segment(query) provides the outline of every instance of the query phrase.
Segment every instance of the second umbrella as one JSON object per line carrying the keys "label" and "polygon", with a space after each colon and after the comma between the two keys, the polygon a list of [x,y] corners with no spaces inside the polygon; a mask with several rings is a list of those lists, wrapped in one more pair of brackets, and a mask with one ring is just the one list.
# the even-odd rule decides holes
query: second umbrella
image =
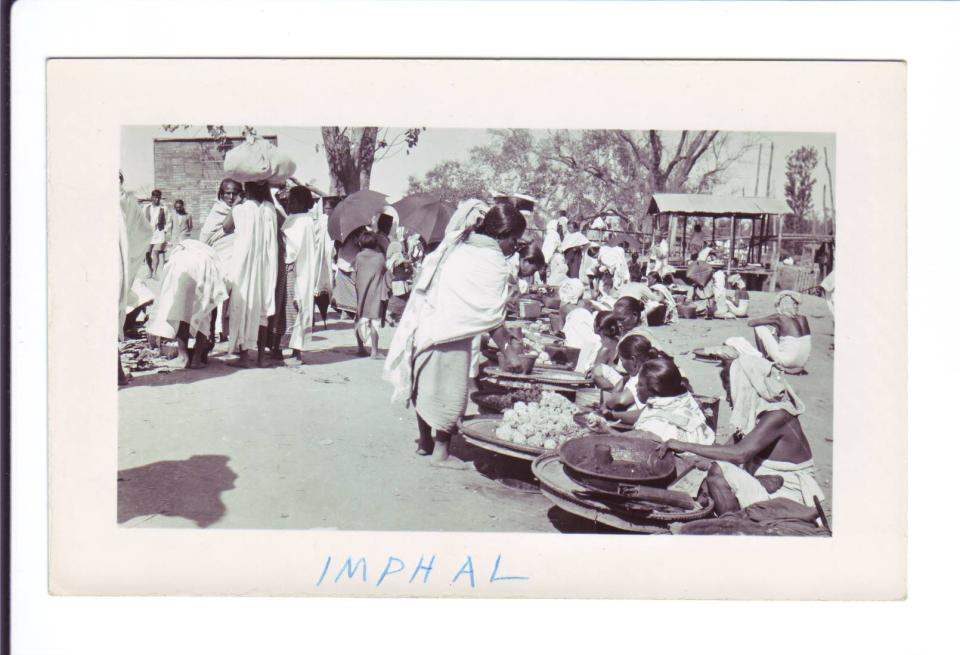
{"label": "second umbrella", "polygon": [[428,193],[414,193],[393,204],[399,216],[399,225],[421,235],[427,244],[437,243],[443,240],[445,230],[455,209],[442,200],[439,195]]}

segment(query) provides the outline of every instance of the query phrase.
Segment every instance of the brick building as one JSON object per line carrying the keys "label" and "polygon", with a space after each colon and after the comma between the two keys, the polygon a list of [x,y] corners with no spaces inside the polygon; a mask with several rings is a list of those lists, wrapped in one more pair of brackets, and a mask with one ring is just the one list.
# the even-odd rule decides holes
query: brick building
{"label": "brick building", "polygon": [[[231,137],[228,144],[218,139],[210,138],[191,138],[171,137],[154,139],[154,188],[162,190],[164,203],[171,209],[175,200],[183,199],[187,212],[193,216],[196,235],[202,226],[216,198],[220,182],[224,178],[223,161],[225,152],[242,141],[242,137]],[[263,136],[265,140],[277,145],[277,136]]]}

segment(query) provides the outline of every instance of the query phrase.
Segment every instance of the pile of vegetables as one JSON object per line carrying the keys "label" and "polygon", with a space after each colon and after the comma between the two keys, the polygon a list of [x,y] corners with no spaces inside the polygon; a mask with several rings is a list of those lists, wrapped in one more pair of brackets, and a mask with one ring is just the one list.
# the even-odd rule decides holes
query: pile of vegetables
{"label": "pile of vegetables", "polygon": [[516,444],[544,448],[552,451],[569,439],[587,435],[589,431],[577,425],[573,417],[579,411],[576,405],[557,393],[544,391],[539,402],[517,402],[512,409],[506,411],[501,422],[496,431],[497,438]]}

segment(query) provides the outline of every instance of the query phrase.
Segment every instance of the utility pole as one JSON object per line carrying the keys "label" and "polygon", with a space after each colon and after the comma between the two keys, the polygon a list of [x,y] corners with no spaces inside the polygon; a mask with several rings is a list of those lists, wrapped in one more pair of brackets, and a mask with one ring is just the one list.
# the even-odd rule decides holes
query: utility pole
{"label": "utility pole", "polygon": [[835,210],[834,193],[832,179],[832,173],[829,162],[828,151],[824,145],[824,162],[827,173],[829,188],[831,211],[831,220],[835,221]]}
{"label": "utility pole", "polygon": [[759,144],[758,155],[756,171],[756,177],[755,186],[754,197],[758,197],[759,193],[759,179],[761,168],[761,162],[763,150],[763,144]]}
{"label": "utility pole", "polygon": [[768,164],[768,172],[766,186],[766,197],[770,197],[771,187],[772,166],[773,162],[774,150],[774,144],[775,143],[771,142],[770,154]]}
{"label": "utility pole", "polygon": [[[827,209],[827,186],[825,183],[822,187],[822,214],[823,218],[824,228],[826,228],[826,221],[828,216]],[[824,230],[826,233],[826,229]]]}

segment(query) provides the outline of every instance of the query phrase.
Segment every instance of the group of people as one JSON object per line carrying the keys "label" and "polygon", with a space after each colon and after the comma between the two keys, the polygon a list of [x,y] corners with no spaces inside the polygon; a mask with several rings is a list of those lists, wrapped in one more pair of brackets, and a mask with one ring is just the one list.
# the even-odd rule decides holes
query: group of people
{"label": "group of people", "polygon": [[[258,367],[283,358],[287,347],[294,361],[301,361],[317,307],[325,317],[327,303],[354,316],[358,354],[384,360],[383,377],[393,385],[393,400],[413,404],[418,426],[417,452],[441,466],[462,466],[450,457],[450,440],[467,408],[472,381],[479,373],[479,345],[485,335],[497,344],[505,368],[520,367],[524,347],[505,327],[507,308],[535,283],[559,287],[561,324],[566,345],[579,351],[575,367],[605,392],[604,415],[662,440],[662,448],[696,457],[703,470],[703,488],[719,507],[745,506],[762,499],[785,497],[807,505],[823,493],[817,485],[811,451],[799,420],[803,405],[783,376],[801,372],[811,350],[809,323],[799,312],[800,296],[788,291],[777,296],[777,314],[752,320],[754,345],[741,337],[726,340],[722,380],[731,404],[736,437],[720,446],[681,368],[655,336],[654,328],[678,321],[678,297],[703,304],[703,312],[715,318],[747,317],[750,301],[742,279],[711,268],[701,249],[691,262],[685,282],[658,257],[650,257],[645,270],[615,242],[597,243],[564,215],[548,223],[542,242],[524,240],[528,221],[511,202],[465,201],[457,208],[440,243],[427,245],[416,235],[402,233],[388,209],[342,243],[334,243],[327,230],[328,215],[310,188],[294,182],[279,187],[266,181],[221,180],[216,200],[197,235],[181,200],[168,215],[158,189],[144,209],[124,188],[121,174],[121,253],[120,326],[130,309],[129,294],[137,269],[146,263],[149,276],[161,279],[145,328],[149,335],[178,341],[177,365],[203,367],[218,336],[226,341],[232,365],[245,367],[254,349]],[[396,331],[384,357],[379,328],[395,322]]]}
{"label": "group of people", "polygon": [[150,203],[143,208],[143,217],[152,231],[149,244],[150,248],[146,256],[151,278],[156,278],[157,274],[168,251],[171,251],[184,240],[190,238],[193,230],[193,220],[191,215],[187,213],[184,201],[180,199],[174,200],[174,208],[172,212],[162,203],[162,190],[156,189],[151,192]]}
{"label": "group of people", "polygon": [[[196,238],[189,215],[179,222],[183,203],[178,200],[172,217],[163,208],[160,190],[153,192],[150,203],[141,211],[133,194],[124,190],[121,173],[121,336],[127,314],[145,308],[129,298],[132,285],[145,260],[148,278],[159,277],[159,286],[147,310],[146,333],[155,338],[176,340],[178,353],[171,366],[203,368],[218,337],[227,343],[227,352],[237,356],[227,364],[243,367],[249,366],[247,355],[255,350],[257,366],[268,365],[269,359],[282,360],[288,347],[294,360],[301,360],[318,300],[332,291],[334,246],[326,230],[326,214],[315,210],[315,194],[305,186],[295,184],[279,189],[265,181],[238,182],[229,178],[222,180],[214,203]],[[121,365],[119,372],[121,385],[127,381]]]}
{"label": "group of people", "polygon": [[579,351],[575,367],[605,392],[603,410],[607,418],[629,423],[639,436],[656,435],[666,449],[693,457],[701,471],[701,493],[709,494],[718,507],[731,511],[765,499],[787,498],[808,506],[824,495],[817,483],[811,448],[798,418],[805,408],[783,375],[800,372],[810,353],[810,326],[799,312],[799,296],[789,291],[777,296],[777,315],[751,320],[755,345],[738,336],[723,345],[722,381],[733,410],[734,440],[721,446],[679,365],[657,339],[652,328],[677,320],[675,294],[679,287],[714,303],[713,316],[746,316],[749,300],[742,279],[713,272],[705,282],[683,285],[662,269],[649,271],[640,281],[631,276],[623,247],[592,242],[565,216],[549,222],[541,244],[525,242],[526,218],[510,203],[500,202],[490,206],[475,199],[460,204],[441,245],[425,258],[394,336],[384,368],[384,378],[393,384],[393,400],[413,404],[419,429],[418,454],[432,457],[434,464],[461,467],[450,458],[449,442],[466,410],[480,339],[487,335],[502,353],[501,367],[519,366],[524,345],[504,327],[510,300],[524,290],[523,280],[558,286],[564,344]]}

